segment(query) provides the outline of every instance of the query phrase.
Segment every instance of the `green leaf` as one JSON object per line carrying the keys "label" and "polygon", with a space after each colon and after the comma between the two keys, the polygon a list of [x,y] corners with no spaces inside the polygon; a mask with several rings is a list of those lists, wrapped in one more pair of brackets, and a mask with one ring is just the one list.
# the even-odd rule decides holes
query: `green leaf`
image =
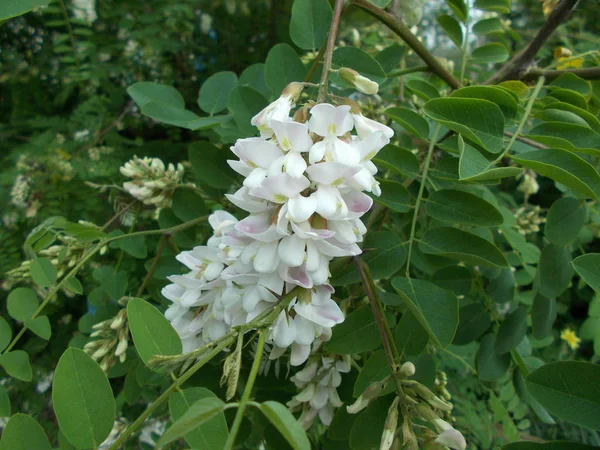
{"label": "green leaf", "polygon": [[553,203],[548,212],[544,232],[547,239],[554,244],[565,245],[574,240],[577,236],[584,224],[586,215],[585,204],[572,197],[564,197]]}
{"label": "green leaf", "polygon": [[526,264],[538,264],[541,253],[538,247],[535,245],[526,241],[523,235],[513,228],[505,225],[501,228],[503,236],[504,236],[510,245]]}
{"label": "green leaf", "polygon": [[44,258],[36,258],[31,262],[30,269],[32,280],[37,284],[42,287],[48,287],[55,283],[57,279],[57,273],[56,269],[52,263],[48,260]]}
{"label": "green leaf", "polygon": [[[228,107],[232,114],[236,125],[248,135],[251,136],[258,134],[257,129],[251,123],[251,118],[267,106],[268,102],[264,96],[256,90],[250,87],[239,86],[232,90],[228,99]],[[200,142],[191,144],[194,145],[202,143]]]}
{"label": "green leaf", "polygon": [[437,98],[426,103],[424,107],[425,112],[428,116],[452,130],[463,135],[463,136],[491,153],[500,153],[503,147],[504,117],[500,108],[490,101],[478,99],[450,98]]}
{"label": "green leaf", "polygon": [[386,109],[385,114],[395,122],[399,124],[408,132],[423,139],[428,139],[429,133],[429,124],[424,118],[412,109],[400,107]]}
{"label": "green leaf", "polygon": [[451,16],[446,14],[441,14],[436,19],[438,23],[454,43],[458,48],[462,48],[463,36],[463,32],[461,27],[459,23],[455,18]]}
{"label": "green leaf", "polygon": [[157,442],[157,446],[161,447],[177,439],[194,431],[199,426],[204,424],[211,419],[224,410],[225,403],[215,396],[207,396],[194,402],[180,418],[176,420],[163,434]]}
{"label": "green leaf", "polygon": [[474,62],[482,64],[499,63],[507,61],[509,57],[509,52],[507,48],[503,45],[499,43],[488,43],[474,49],[471,54],[471,58]]}
{"label": "green leaf", "polygon": [[191,130],[197,130],[213,128],[222,124],[230,118],[227,116],[201,117],[190,111],[182,108],[177,108],[160,102],[152,101],[148,101],[141,109],[141,113],[159,122],[184,128]]}
{"label": "green leaf", "polygon": [[[375,280],[387,278],[396,273],[404,264],[406,260],[406,250],[400,238],[390,231],[383,231],[381,232],[369,232],[365,240],[363,247],[366,251],[361,257],[366,264],[368,265],[372,275]],[[355,263],[350,259],[340,259],[336,261],[332,267],[333,276],[331,282],[333,285],[337,286],[360,282],[361,278]]]}
{"label": "green leaf", "polygon": [[510,6],[511,0],[475,0],[475,7],[482,10],[487,11],[497,12],[503,14],[508,14],[510,11]]}
{"label": "green leaf", "polygon": [[446,0],[446,2],[452,10],[459,18],[462,22],[466,22],[468,15],[468,7],[463,0]]}
{"label": "green leaf", "polygon": [[435,272],[432,277],[432,281],[440,287],[454,292],[457,296],[462,295],[467,295],[471,288],[473,277],[470,270],[462,266],[446,266]]}
{"label": "green leaf", "polygon": [[583,194],[596,200],[600,200],[600,176],[595,168],[585,160],[570,152],[558,149],[543,149],[520,154],[511,157],[516,161],[522,165],[532,169],[539,173],[567,186]]}
{"label": "green leaf", "polygon": [[516,167],[496,167],[493,162],[488,159],[472,146],[465,144],[461,154],[459,165],[459,175],[461,181],[478,181],[493,180],[508,177],[514,177],[523,171]]}
{"label": "green leaf", "polygon": [[311,445],[305,431],[286,406],[274,401],[267,401],[260,404],[260,410],[286,440],[294,450],[311,450]]}
{"label": "green leaf", "polygon": [[199,218],[199,217],[207,215],[209,211],[202,197],[191,189],[180,188],[175,191],[173,198],[173,203],[172,208],[175,215],[184,222]]}
{"label": "green leaf", "polygon": [[372,350],[378,347],[381,343],[379,332],[370,308],[364,307],[353,312],[346,318],[344,322],[334,327],[332,337],[324,346],[325,350],[333,353],[344,354],[354,354]]}
{"label": "green leaf", "polygon": [[380,8],[384,8],[392,1],[390,0],[367,0],[371,3]]}
{"label": "green leaf", "polygon": [[426,203],[426,211],[428,215],[436,219],[447,222],[486,227],[501,225],[503,222],[503,216],[492,204],[473,194],[462,191],[447,189],[432,192]]}
{"label": "green leaf", "polygon": [[99,282],[101,287],[111,299],[117,301],[123,297],[127,291],[128,283],[127,274],[123,271],[115,272],[112,267],[102,266],[93,271],[93,277]]}
{"label": "green leaf", "polygon": [[417,178],[419,170],[419,161],[416,155],[409,150],[394,145],[388,144],[375,156],[374,161],[376,165],[385,167],[393,171],[410,178]]}
{"label": "green leaf", "polygon": [[527,328],[527,311],[523,305],[521,305],[504,319],[500,325],[495,341],[494,348],[497,354],[501,355],[509,352],[518,346],[525,336]]}
{"label": "green leaf", "polygon": [[14,350],[0,356],[0,365],[3,366],[7,373],[12,377],[28,382],[32,380],[32,368],[29,360],[29,356],[24,350]]}
{"label": "green leaf", "polygon": [[575,106],[569,103],[561,102],[556,102],[547,106],[548,109],[563,111],[568,112],[575,114],[583,119],[592,129],[598,133],[600,133],[600,120],[595,116],[586,110]]}
{"label": "green leaf", "polygon": [[[228,436],[228,429],[224,414],[218,414],[205,422],[201,425],[197,424],[193,430],[185,434],[184,437],[187,443],[196,450],[210,450],[224,447]],[[174,422],[179,421],[191,408],[193,404],[198,401],[207,398],[216,398],[215,394],[205,388],[197,387],[187,389],[173,393],[169,398],[169,411]]]}
{"label": "green leaf", "polygon": [[414,79],[406,81],[406,87],[412,91],[416,95],[425,101],[440,97],[440,93],[436,87],[432,84],[426,81],[418,79]]}
{"label": "green leaf", "polygon": [[572,265],[579,276],[593,289],[597,292],[600,292],[600,253],[591,253],[579,256],[573,260]]}
{"label": "green leaf", "polygon": [[279,96],[287,85],[292,82],[302,82],[306,74],[306,69],[302,62],[292,47],[287,44],[281,43],[274,46],[268,53],[265,64],[265,80],[268,87],[274,95]]}
{"label": "green leaf", "polygon": [[572,112],[559,109],[554,109],[549,107],[545,109],[536,113],[535,117],[546,122],[561,122],[584,126],[585,127],[590,128],[589,123],[580,116]]}
{"label": "green leaf", "polygon": [[265,98],[270,97],[270,92],[265,81],[265,65],[262,63],[257,63],[247,67],[241,74],[238,81],[238,86],[247,86],[253,89],[259,93]]}
{"label": "green leaf", "polygon": [[557,316],[557,303],[555,298],[547,298],[541,295],[537,295],[534,300],[532,307],[532,312],[531,317],[532,323],[533,337],[538,340],[542,340],[551,334],[553,326]]}
{"label": "green leaf", "polygon": [[196,174],[196,178],[199,182],[203,182],[214,188],[221,189],[227,189],[233,184],[234,180],[231,170],[227,163],[227,156],[225,149],[220,149],[205,141],[200,141],[189,144],[188,151],[188,156],[191,164]]}
{"label": "green leaf", "polygon": [[387,74],[399,66],[402,59],[406,53],[406,48],[399,44],[392,44],[379,52],[375,58],[378,63],[379,63],[386,74]]}
{"label": "green leaf", "polygon": [[514,80],[504,81],[496,86],[505,90],[511,94],[514,95],[517,100],[525,100],[529,95],[530,88],[525,84],[521,81]]}
{"label": "green leaf", "polygon": [[508,263],[500,250],[487,240],[475,235],[455,228],[447,227],[441,227],[428,230],[419,243],[419,248],[423,253],[443,256],[463,261],[475,265],[502,267],[508,267]]}
{"label": "green leaf", "polygon": [[403,315],[395,329],[394,334],[394,339],[401,356],[417,356],[425,350],[429,341],[429,335],[427,331],[420,323],[416,316],[408,309]]}
{"label": "green leaf", "polygon": [[575,91],[568,89],[556,88],[551,91],[548,96],[550,98],[555,98],[561,102],[565,102],[582,109],[587,109],[587,103],[586,99],[582,95]]}
{"label": "green leaf", "polygon": [[532,397],[527,388],[525,380],[519,370],[514,370],[513,372],[512,381],[514,388],[519,398],[530,406],[541,421],[552,426],[556,423],[547,411]]}
{"label": "green leaf", "polygon": [[484,333],[488,330],[492,322],[489,313],[485,307],[479,303],[471,303],[460,308],[459,313],[459,323],[456,334],[452,342],[453,345],[465,345],[478,339]]}
{"label": "green leaf", "polygon": [[557,87],[565,89],[572,90],[580,94],[587,99],[591,95],[592,91],[592,87],[590,81],[585,80],[572,73],[564,73],[557,78],[550,84],[550,88],[553,89]]}
{"label": "green leaf", "polygon": [[571,123],[557,122],[545,122],[531,129],[527,135],[529,138],[549,146],[571,151],[600,156],[600,135],[586,125],[580,125]]}
{"label": "green leaf", "polygon": [[[353,396],[356,397],[360,396],[367,387],[372,383],[381,381],[391,374],[391,371],[384,351],[380,350],[373,353],[361,370],[355,382],[353,390]],[[387,387],[381,395],[393,392],[395,390],[394,383],[388,383]]]}
{"label": "green leaf", "polygon": [[49,340],[51,336],[51,328],[50,323],[48,317],[44,316],[39,316],[34,319],[28,319],[24,325],[34,333],[43,339]]}
{"label": "green leaf", "polygon": [[[355,47],[347,46],[345,47],[338,47],[333,54],[333,64],[335,68],[344,67],[354,69],[362,75],[381,85],[386,79],[386,75],[380,64],[368,54],[362,50]],[[351,87],[348,83],[342,81],[336,76],[340,85]]]}
{"label": "green leaf", "polygon": [[227,108],[228,98],[231,92],[238,85],[236,73],[224,71],[214,74],[207,79],[202,85],[199,92],[198,101],[198,106],[211,116]]}
{"label": "green leaf", "polygon": [[494,351],[495,333],[488,333],[481,340],[479,349],[476,356],[476,365],[478,376],[482,381],[493,381],[504,375],[507,371],[510,365],[511,357],[510,353],[499,355]]}
{"label": "green leaf", "polygon": [[148,252],[145,237],[143,236],[133,236],[129,237],[125,237],[115,242],[116,245],[128,254],[134,257],[139,259],[143,259],[147,257]]}
{"label": "green leaf", "polygon": [[76,294],[83,294],[83,287],[81,283],[76,277],[72,276],[73,277],[68,278],[64,285],[65,288],[72,292]]}
{"label": "green leaf", "polygon": [[517,116],[518,108],[518,104],[513,95],[500,88],[491,86],[469,86],[457,90],[452,93],[450,97],[465,98],[472,98],[486,100],[496,104],[501,110],[506,120],[514,120]]}
{"label": "green leaf", "polygon": [[41,425],[33,418],[25,414],[19,413],[12,416],[4,428],[0,442],[0,450],[50,450],[52,449],[45,432]]}
{"label": "green leaf", "polygon": [[3,351],[9,344],[12,338],[12,330],[8,322],[4,318],[0,316],[0,351]]}
{"label": "green leaf", "polygon": [[13,290],[9,295],[7,299],[7,307],[9,315],[16,320],[21,322],[25,322],[30,319],[38,307],[39,301],[36,292],[29,288],[20,287]]}
{"label": "green leaf", "polygon": [[8,393],[5,387],[1,385],[0,386],[0,417],[10,417],[11,413],[11,408],[10,399],[8,395]]}
{"label": "green leaf", "polygon": [[140,298],[132,298],[127,305],[127,312],[130,330],[134,341],[135,347],[142,360],[147,364],[152,357],[156,355],[177,355],[182,353],[182,345],[180,337],[162,313],[152,305]]}
{"label": "green leaf", "polygon": [[144,106],[151,101],[160,103],[178,109],[185,109],[185,102],[183,97],[178,90],[170,86],[158,83],[150,82],[137,82],[127,88],[127,92],[141,110]]}
{"label": "green leaf", "polygon": [[600,383],[600,366],[591,363],[578,361],[555,361],[547,364],[533,371],[527,378],[527,386],[532,396],[550,413],[568,422],[596,430],[600,429],[600,391],[598,387]]}
{"label": "green leaf", "polygon": [[69,348],[62,355],[57,365],[53,381],[52,394],[53,407],[61,430],[70,443],[79,448],[96,448],[105,440],[112,430],[115,418],[115,403],[112,390],[107,377],[98,364],[88,355],[84,351],[74,348]]}
{"label": "green leaf", "polygon": [[504,27],[500,19],[496,17],[492,17],[494,18],[484,19],[479,21],[474,24],[472,30],[474,34],[484,35],[494,33],[504,33]]}
{"label": "green leaf", "polygon": [[402,213],[408,212],[411,208],[410,201],[410,195],[407,189],[400,183],[394,181],[383,179],[378,179],[381,190],[381,196],[376,196],[372,195],[372,198],[377,202],[395,211]]}
{"label": "green leaf", "polygon": [[528,441],[517,442],[511,443],[502,447],[502,450],[597,450],[597,447],[576,442],[564,441],[554,441],[541,443]]}
{"label": "green leaf", "polygon": [[428,333],[435,344],[443,348],[451,344],[457,329],[459,320],[458,307],[458,302],[455,295],[450,291],[441,288],[429,281],[397,277],[392,280],[392,285],[411,311]]}
{"label": "green leaf", "polygon": [[540,293],[547,298],[554,298],[560,295],[568,286],[573,274],[573,268],[571,264],[571,255],[569,250],[563,246],[553,244],[549,244],[543,250],[541,254],[538,270],[538,274],[540,283]]}
{"label": "green leaf", "polygon": [[390,405],[391,405],[393,396],[386,396],[380,397],[370,402],[369,406],[365,410],[361,411],[352,426],[350,433],[349,446],[351,450],[371,450],[379,447],[381,437]]}
{"label": "green leaf", "polygon": [[291,39],[298,47],[307,50],[319,49],[328,35],[332,14],[331,6],[327,0],[295,0],[292,7],[290,26],[289,30]]}

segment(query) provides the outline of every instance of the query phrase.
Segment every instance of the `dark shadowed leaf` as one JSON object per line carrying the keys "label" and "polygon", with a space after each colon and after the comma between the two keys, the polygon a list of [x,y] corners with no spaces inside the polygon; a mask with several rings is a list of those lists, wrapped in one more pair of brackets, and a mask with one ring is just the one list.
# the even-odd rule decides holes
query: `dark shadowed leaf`
{"label": "dark shadowed leaf", "polygon": [[346,354],[360,353],[372,350],[378,347],[381,343],[379,332],[371,310],[369,307],[363,307],[353,312],[347,317],[343,323],[334,327],[332,337],[324,346],[326,350],[333,353]]}
{"label": "dark shadowed leaf", "polygon": [[479,378],[484,381],[493,381],[504,375],[510,366],[511,357],[510,353],[499,355],[495,352],[494,345],[496,337],[494,333],[490,333],[481,338],[480,346],[476,356],[476,366]]}
{"label": "dark shadowed leaf", "polygon": [[548,212],[546,222],[544,229],[544,233],[550,242],[560,245],[565,245],[574,240],[582,227],[584,223],[586,214],[584,203],[572,197],[564,197],[553,203]]}
{"label": "dark shadowed leaf", "polygon": [[507,353],[518,346],[525,336],[527,328],[527,311],[523,305],[522,305],[507,316],[501,323],[495,341],[494,348],[497,354],[501,355]]}
{"label": "dark shadowed leaf", "polygon": [[281,434],[292,447],[295,450],[311,450],[311,445],[305,431],[286,406],[274,401],[268,401],[261,404],[259,408],[262,412]]}
{"label": "dark shadowed leaf", "polygon": [[561,294],[567,287],[573,275],[573,268],[571,264],[571,255],[569,250],[563,246],[559,246],[554,244],[550,244],[543,249],[541,254],[538,273],[540,284],[540,293],[547,298],[554,298]]}
{"label": "dark shadowed leaf", "polygon": [[573,260],[572,265],[575,270],[591,288],[600,293],[600,254],[596,253],[589,253],[578,257]]}
{"label": "dark shadowed leaf", "polygon": [[459,323],[457,331],[452,344],[455,345],[465,345],[476,340],[490,327],[491,323],[490,314],[484,306],[479,303],[471,303],[460,308],[459,313]]}
{"label": "dark shadowed leaf", "polygon": [[41,425],[35,419],[25,414],[19,413],[12,416],[4,428],[0,442],[0,450],[50,450],[52,449],[45,432]]}

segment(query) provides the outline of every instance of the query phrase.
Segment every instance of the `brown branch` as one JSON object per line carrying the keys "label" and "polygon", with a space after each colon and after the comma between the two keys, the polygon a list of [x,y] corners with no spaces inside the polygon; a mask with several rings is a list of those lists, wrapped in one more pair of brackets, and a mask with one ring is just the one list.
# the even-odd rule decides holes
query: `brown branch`
{"label": "brown branch", "polygon": [[312,78],[315,73],[318,66],[325,53],[326,47],[326,43],[324,43],[321,47],[318,53],[313,60],[309,69],[304,79],[304,82],[310,82]]}
{"label": "brown branch", "polygon": [[510,60],[494,75],[485,82],[484,85],[495,84],[503,81],[515,79],[520,79],[528,70],[540,50],[553,33],[564,21],[568,19],[577,4],[578,0],[560,0],[548,17],[547,20],[530,43]]}
{"label": "brown branch", "polygon": [[[527,138],[520,136],[519,136],[515,139],[523,143],[532,147],[540,149],[544,149],[548,148],[548,147],[542,144]],[[511,138],[513,137],[514,133],[505,130],[504,135]]]}
{"label": "brown branch", "polygon": [[546,78],[547,81],[552,81],[564,74],[569,73],[576,75],[581,78],[588,80],[595,80],[600,79],[600,67],[594,67],[592,68],[587,68],[563,70],[554,70],[532,69],[523,75],[521,79],[525,81],[532,81],[542,76]]}
{"label": "brown branch", "polygon": [[140,297],[143,293],[145,289],[147,284],[154,273],[165,246],[168,234],[161,236],[159,247],[157,251],[154,259],[151,266],[148,271],[141,285],[136,294],[136,297]]}
{"label": "brown branch", "polygon": [[343,0],[335,0],[335,4],[325,51],[323,69],[321,76],[320,86],[318,92],[317,103],[325,101],[328,91],[329,72],[331,68],[334,48],[344,2]]}
{"label": "brown branch", "polygon": [[446,70],[418,39],[402,21],[398,20],[392,15],[374,5],[367,0],[353,0],[352,3],[365,11],[384,24],[400,37],[427,65],[433,73],[437,75],[453,89],[459,89],[462,85],[451,73]]}

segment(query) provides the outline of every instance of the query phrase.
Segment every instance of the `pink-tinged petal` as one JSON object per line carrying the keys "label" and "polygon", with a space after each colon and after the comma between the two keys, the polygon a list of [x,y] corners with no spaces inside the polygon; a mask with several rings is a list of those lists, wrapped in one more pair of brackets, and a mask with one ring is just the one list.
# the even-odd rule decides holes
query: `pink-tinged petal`
{"label": "pink-tinged petal", "polygon": [[226,194],[227,199],[236,206],[250,213],[259,213],[273,208],[273,205],[264,200],[253,197],[248,194],[248,187],[242,187],[234,194]]}
{"label": "pink-tinged petal", "polygon": [[352,180],[350,184],[359,190],[363,190],[370,191],[372,186],[373,177],[368,171],[368,170],[363,168],[353,176]]}
{"label": "pink-tinged petal", "polygon": [[252,172],[253,168],[241,161],[233,160],[227,160],[228,165],[236,172],[245,177],[246,177]]}
{"label": "pink-tinged petal", "polygon": [[336,162],[322,162],[309,166],[306,171],[311,181],[322,184],[331,185],[338,185],[343,183],[357,173],[360,168],[348,166],[344,164]]}
{"label": "pink-tinged petal", "polygon": [[304,239],[318,240],[331,238],[335,235],[334,231],[327,229],[313,228],[308,220],[303,222],[291,222],[292,230],[300,237]]}
{"label": "pink-tinged petal", "polygon": [[283,167],[284,171],[294,178],[298,178],[302,176],[307,167],[307,163],[301,155],[300,153],[291,152],[286,155]]}
{"label": "pink-tinged petal", "polygon": [[368,211],[369,211],[373,203],[373,199],[367,195],[361,192],[352,191],[342,195],[342,197],[347,206],[349,211],[352,215],[352,217],[359,217]]}
{"label": "pink-tinged petal", "polygon": [[327,141],[321,141],[314,144],[311,148],[309,152],[309,163],[312,164],[322,161],[325,156],[327,149]]}
{"label": "pink-tinged petal", "polygon": [[286,173],[283,173],[272,177],[266,178],[259,187],[253,188],[250,192],[251,195],[271,201],[275,203],[285,203],[290,198],[298,194],[309,186],[311,184],[306,177],[295,178]]}
{"label": "pink-tinged petal", "polygon": [[308,125],[293,121],[285,121],[271,120],[270,125],[276,136],[278,143],[284,151],[305,152],[309,150],[312,145],[312,140],[309,135]]}
{"label": "pink-tinged petal", "polygon": [[278,316],[278,317],[273,328],[272,333],[272,339],[275,344],[279,347],[285,348],[292,344],[296,336],[296,326],[294,320],[283,312]]}
{"label": "pink-tinged petal", "polygon": [[215,232],[215,234],[220,235],[223,229],[232,225],[238,222],[237,218],[228,212],[223,210],[218,210],[209,215],[208,221],[212,228]]}
{"label": "pink-tinged petal", "polygon": [[312,194],[308,197],[305,197],[300,194],[290,198],[287,204],[288,207],[286,217],[293,222],[306,222],[315,211],[317,206],[317,197]]}
{"label": "pink-tinged petal", "polygon": [[316,212],[324,218],[327,219],[335,219],[344,218],[348,211],[348,209],[342,198],[340,193],[336,187],[324,185],[320,185],[315,194],[317,198],[317,203]]}
{"label": "pink-tinged petal", "polygon": [[241,139],[237,140],[235,144],[231,149],[240,159],[242,161],[252,167],[259,167],[266,168],[270,165],[272,161],[283,155],[283,153],[279,147],[273,142],[260,138],[253,137],[251,138]]}
{"label": "pink-tinged petal", "polygon": [[318,305],[298,303],[293,307],[297,314],[312,322],[325,327],[330,328],[344,321],[344,315],[343,313],[335,301],[331,300],[322,305]]}
{"label": "pink-tinged petal", "polygon": [[357,133],[360,139],[365,139],[369,135],[376,131],[380,131],[389,139],[393,138],[394,132],[390,127],[376,121],[363,116],[362,114],[351,114],[354,120],[354,124]]}
{"label": "pink-tinged petal", "polygon": [[312,288],[312,281],[307,272],[305,265],[303,265],[296,267],[288,267],[285,277],[286,281],[297,285],[304,288]]}
{"label": "pink-tinged petal", "polygon": [[316,271],[311,272],[310,274],[313,285],[319,285],[327,283],[330,276],[329,267],[329,260],[324,256],[320,254],[320,262],[319,266]]}
{"label": "pink-tinged petal", "polygon": [[281,239],[281,236],[274,224],[270,224],[270,215],[267,213],[262,213],[260,214],[253,214],[236,224],[236,230],[247,236],[262,242],[270,242]]}
{"label": "pink-tinged petal", "polygon": [[325,305],[330,299],[331,301],[331,296],[335,291],[333,287],[329,285],[320,285],[314,287],[311,297],[311,303],[316,306]]}
{"label": "pink-tinged petal", "polygon": [[297,366],[302,364],[309,358],[311,346],[307,345],[301,345],[294,343],[292,345],[292,349],[290,359],[290,364],[293,366]]}
{"label": "pink-tinged petal", "polygon": [[355,231],[355,226],[351,220],[332,220],[328,222],[328,227],[335,231],[335,235],[337,240],[342,243],[348,244],[357,243],[357,235]]}
{"label": "pink-tinged petal", "polygon": [[304,240],[295,235],[285,237],[280,241],[278,251],[279,257],[283,262],[291,267],[296,267],[301,265],[304,261],[306,244]]}

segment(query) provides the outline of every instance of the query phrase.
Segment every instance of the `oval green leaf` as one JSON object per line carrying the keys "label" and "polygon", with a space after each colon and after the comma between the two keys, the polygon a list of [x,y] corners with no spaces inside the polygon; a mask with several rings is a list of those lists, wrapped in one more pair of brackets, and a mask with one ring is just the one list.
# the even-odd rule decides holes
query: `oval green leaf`
{"label": "oval green leaf", "polygon": [[377,326],[370,308],[363,307],[353,312],[347,317],[343,323],[334,327],[331,339],[325,344],[324,348],[330,352],[340,354],[349,354],[360,353],[372,350],[376,348],[381,344],[381,340]]}
{"label": "oval green leaf", "polygon": [[112,390],[108,378],[96,362],[83,351],[75,348],[69,348],[62,355],[57,365],[53,381],[52,396],[54,410],[61,430],[67,439],[77,448],[97,448],[111,432],[115,418],[115,403]]}
{"label": "oval green leaf", "polygon": [[597,292],[600,292],[600,253],[589,253],[578,257],[573,260],[572,265],[575,270],[588,285]]}
{"label": "oval green leaf", "polygon": [[299,57],[291,46],[285,43],[281,43],[274,46],[268,53],[265,63],[265,81],[268,87],[274,95],[279,96],[287,85],[292,81],[301,82],[306,74],[306,69]]}
{"label": "oval green leaf", "polygon": [[31,262],[30,269],[32,280],[37,284],[42,287],[48,287],[55,283],[57,279],[57,273],[56,269],[52,263],[48,260],[44,258],[36,258]]}
{"label": "oval green leaf", "polygon": [[311,445],[305,431],[286,406],[274,401],[268,401],[260,404],[260,410],[282,435],[294,450],[311,450]]}
{"label": "oval green leaf", "polygon": [[19,413],[12,416],[4,428],[0,442],[0,450],[50,450],[52,449],[45,432],[41,425],[33,418],[25,414]]}
{"label": "oval green leaf", "polygon": [[566,247],[553,244],[550,244],[543,249],[541,255],[538,269],[538,273],[540,284],[540,293],[547,298],[556,298],[567,288],[573,275],[573,268],[571,264],[571,253]]}
{"label": "oval green leaf", "polygon": [[586,215],[585,204],[572,197],[564,197],[553,203],[548,212],[544,232],[549,241],[555,244],[564,245],[574,241],[584,224]]}
{"label": "oval green leaf", "polygon": [[6,371],[9,375],[20,380],[28,382],[32,380],[32,368],[29,360],[29,356],[24,350],[14,350],[0,356],[0,364]]}
{"label": "oval green leaf", "polygon": [[199,107],[208,114],[212,115],[221,111],[227,107],[228,98],[230,93],[237,85],[237,77],[235,73],[226,71],[214,74],[207,79],[202,85],[199,92],[198,101]]}
{"label": "oval green leaf", "polygon": [[303,49],[308,50],[318,49],[325,40],[328,34],[332,15],[332,10],[328,0],[295,0],[292,7],[290,26],[289,30],[291,39],[297,46]]}
{"label": "oval green leaf", "polygon": [[473,194],[467,192],[449,189],[446,189],[433,192],[427,200],[426,205],[426,211],[428,215],[436,219],[447,222],[464,224],[474,226],[481,226],[488,227],[501,225],[503,222],[503,216],[492,204]]}

